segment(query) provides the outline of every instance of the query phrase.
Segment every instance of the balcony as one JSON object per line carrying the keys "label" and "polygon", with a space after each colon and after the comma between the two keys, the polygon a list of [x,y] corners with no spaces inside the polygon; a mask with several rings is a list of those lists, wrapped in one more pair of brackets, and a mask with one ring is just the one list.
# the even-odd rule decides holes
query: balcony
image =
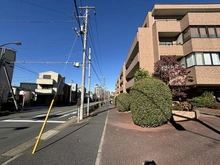
{"label": "balcony", "polygon": [[131,80],[126,83],[126,89],[128,89],[132,87],[134,83],[134,78],[131,79]]}
{"label": "balcony", "polygon": [[159,54],[162,55],[170,56],[168,55],[172,56],[174,55],[179,56],[183,56],[184,54],[183,49],[183,45],[173,45],[169,44],[171,45],[159,45]]}
{"label": "balcony", "polygon": [[55,91],[52,89],[35,89],[35,92],[39,94],[47,94],[48,95],[55,94]]}
{"label": "balcony", "polygon": [[129,77],[133,77],[134,73],[136,70],[137,68],[138,70],[138,66],[137,65],[139,61],[138,60],[139,53],[138,53],[133,60],[128,68],[127,67],[126,74],[127,79]]}
{"label": "balcony", "polygon": [[36,80],[36,84],[49,85],[53,85],[54,81],[53,79],[39,79],[39,78]]}

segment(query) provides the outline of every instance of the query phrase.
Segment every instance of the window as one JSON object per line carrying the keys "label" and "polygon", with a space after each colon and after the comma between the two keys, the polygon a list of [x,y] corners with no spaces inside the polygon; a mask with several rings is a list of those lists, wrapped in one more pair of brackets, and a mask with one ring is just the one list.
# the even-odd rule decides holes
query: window
{"label": "window", "polygon": [[214,65],[220,65],[220,57],[219,53],[211,53],[213,64]]}
{"label": "window", "polygon": [[46,79],[51,79],[51,75],[43,75],[43,78]]}
{"label": "window", "polygon": [[201,37],[199,35],[198,28],[196,27],[192,27],[190,28],[191,36],[192,37]]}
{"label": "window", "polygon": [[184,68],[186,68],[186,64],[185,57],[181,59],[180,62],[181,66]]}
{"label": "window", "polygon": [[204,61],[205,65],[212,65],[211,60],[211,58],[210,53],[206,53],[202,54],[204,55]]}
{"label": "window", "polygon": [[202,38],[206,38],[207,37],[206,28],[205,27],[201,27],[199,28],[200,34],[201,39]]}
{"label": "window", "polygon": [[183,38],[184,42],[188,40],[190,37],[190,31],[188,27],[183,33]]}
{"label": "window", "polygon": [[194,66],[195,64],[195,59],[193,54],[190,55],[186,58],[187,66],[188,67]]}
{"label": "window", "polygon": [[216,27],[217,37],[220,37],[220,27]]}
{"label": "window", "polygon": [[201,53],[195,53],[196,61],[196,65],[204,65],[203,58],[203,54]]}
{"label": "window", "polygon": [[208,27],[208,33],[210,38],[215,38],[216,36],[214,27]]}

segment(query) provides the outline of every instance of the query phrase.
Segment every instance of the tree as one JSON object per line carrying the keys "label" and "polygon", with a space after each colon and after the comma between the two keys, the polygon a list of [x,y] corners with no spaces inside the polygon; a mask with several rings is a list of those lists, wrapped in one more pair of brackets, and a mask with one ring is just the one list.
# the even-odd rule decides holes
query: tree
{"label": "tree", "polygon": [[186,85],[186,83],[189,77],[188,75],[189,73],[186,68],[185,69],[177,59],[176,56],[165,56],[160,60],[156,62],[154,66],[154,70],[153,77],[155,77],[161,80],[167,84],[170,88],[173,96],[175,98],[179,98],[179,99],[188,97],[186,96],[188,95],[184,92],[189,89]]}
{"label": "tree", "polygon": [[136,82],[145,78],[149,78],[150,76],[149,72],[143,69],[140,69],[136,71],[134,75],[134,81]]}

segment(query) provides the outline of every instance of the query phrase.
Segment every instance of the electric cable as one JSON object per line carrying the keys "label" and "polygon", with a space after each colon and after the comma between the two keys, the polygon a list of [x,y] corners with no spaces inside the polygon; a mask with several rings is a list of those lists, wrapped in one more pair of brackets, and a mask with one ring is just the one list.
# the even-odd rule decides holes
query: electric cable
{"label": "electric cable", "polygon": [[35,6],[48,10],[58,13],[68,16],[71,18],[73,18],[71,15],[64,12],[63,12],[53,9],[39,5],[34,3],[23,0],[19,0],[22,2]]}
{"label": "electric cable", "polygon": [[59,20],[45,21],[40,21],[26,20],[0,20],[0,22],[13,23],[70,23],[74,21],[72,20]]}

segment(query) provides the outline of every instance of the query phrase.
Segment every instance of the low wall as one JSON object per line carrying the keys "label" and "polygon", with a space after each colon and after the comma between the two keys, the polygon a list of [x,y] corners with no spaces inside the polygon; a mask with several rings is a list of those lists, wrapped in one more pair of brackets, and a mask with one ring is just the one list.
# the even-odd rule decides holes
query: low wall
{"label": "low wall", "polygon": [[198,119],[199,115],[199,111],[183,111],[173,110],[172,112],[174,120],[175,121],[181,121],[190,120],[194,120]]}

